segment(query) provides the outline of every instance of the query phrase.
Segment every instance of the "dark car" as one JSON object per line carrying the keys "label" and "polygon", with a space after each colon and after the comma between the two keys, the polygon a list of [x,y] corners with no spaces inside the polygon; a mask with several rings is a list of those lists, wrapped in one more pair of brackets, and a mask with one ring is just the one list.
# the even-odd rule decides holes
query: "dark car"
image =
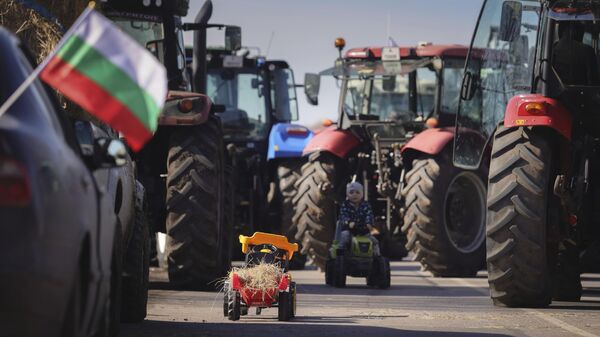
{"label": "dark car", "polygon": [[[122,165],[125,148],[120,141],[101,139],[97,141],[92,152],[84,155],[75,137],[72,122],[60,108],[52,92],[37,79],[0,119],[0,336],[105,336],[114,334],[118,325],[118,307],[110,304],[118,303],[118,291],[111,291],[111,284],[119,284],[120,264],[115,256],[120,256],[117,234],[118,224],[110,198],[100,191],[92,173],[95,168]],[[31,58],[18,39],[0,26],[0,106],[33,71]]]}

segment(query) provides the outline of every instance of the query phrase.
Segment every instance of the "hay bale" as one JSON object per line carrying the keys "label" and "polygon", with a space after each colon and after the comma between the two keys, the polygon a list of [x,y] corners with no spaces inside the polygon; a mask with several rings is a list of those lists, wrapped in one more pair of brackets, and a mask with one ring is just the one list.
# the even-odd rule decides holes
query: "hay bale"
{"label": "hay bale", "polygon": [[[62,37],[62,33],[61,28],[57,24],[46,19],[35,11],[20,4],[15,0],[0,0],[0,25],[15,33],[28,48],[37,62],[38,63],[42,62],[54,49]],[[38,0],[37,2],[43,6],[59,20],[65,29],[68,29],[85,8],[88,2],[85,0]],[[63,106],[71,117],[80,120],[89,120],[99,123],[99,121],[79,107],[59,94],[59,99]]]}
{"label": "hay bale", "polygon": [[34,11],[19,4],[14,0],[4,0],[0,2],[0,24],[16,34],[30,50],[39,64],[54,48],[59,41],[62,35],[60,28],[57,24],[49,21]]}
{"label": "hay bale", "polygon": [[233,268],[230,272],[228,278],[231,279],[233,273],[236,273],[247,288],[253,291],[266,291],[266,290],[278,287],[280,279],[284,275],[280,267],[276,265],[267,263],[260,264],[248,267]]}

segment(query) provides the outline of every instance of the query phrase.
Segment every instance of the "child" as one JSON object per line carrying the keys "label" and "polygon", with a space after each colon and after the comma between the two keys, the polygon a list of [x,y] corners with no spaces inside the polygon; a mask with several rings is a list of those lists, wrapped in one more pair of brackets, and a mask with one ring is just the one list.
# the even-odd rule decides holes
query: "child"
{"label": "child", "polygon": [[352,182],[346,185],[346,194],[347,198],[341,205],[339,220],[340,231],[339,240],[339,248],[344,249],[348,249],[352,238],[352,233],[369,237],[373,244],[373,250],[375,257],[380,255],[378,240],[370,234],[373,229],[374,217],[373,212],[369,203],[363,200],[363,186],[357,182]]}

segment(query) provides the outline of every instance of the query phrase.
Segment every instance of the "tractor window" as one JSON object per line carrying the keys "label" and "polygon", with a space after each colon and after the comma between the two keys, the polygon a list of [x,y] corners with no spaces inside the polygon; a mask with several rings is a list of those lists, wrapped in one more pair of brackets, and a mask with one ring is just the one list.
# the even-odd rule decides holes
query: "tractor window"
{"label": "tractor window", "polygon": [[455,164],[465,167],[473,167],[478,165],[488,138],[492,135],[498,124],[503,118],[507,102],[512,97],[518,94],[531,92],[533,62],[537,38],[540,8],[540,1],[514,1],[490,0],[485,2],[472,44],[465,74],[466,78],[471,78],[471,93],[461,99],[457,121],[460,132],[455,139]]}
{"label": "tractor window", "polygon": [[458,107],[463,69],[464,71],[464,59],[450,59],[444,61],[443,76],[443,82],[441,94],[441,101],[440,114],[456,114]]}
{"label": "tractor window", "polygon": [[272,72],[271,85],[271,98],[272,108],[277,119],[278,120],[287,122],[298,119],[298,112],[296,92],[293,73],[291,69],[276,69]]}
{"label": "tractor window", "polygon": [[137,15],[134,13],[106,13],[109,18],[122,30],[151,52],[164,64],[164,26],[160,17],[147,15]]}
{"label": "tractor window", "polygon": [[434,109],[434,105],[436,90],[436,85],[437,81],[435,72],[428,68],[418,68],[417,71],[417,115],[422,116],[428,116],[432,114]]}
{"label": "tractor window", "polygon": [[261,140],[266,138],[269,131],[267,127],[268,119],[265,98],[262,91],[264,87],[262,77],[250,69],[235,70],[228,68],[209,70],[207,82],[207,88],[208,96],[217,104],[225,106],[226,110],[220,114],[225,135],[223,136],[228,140]]}

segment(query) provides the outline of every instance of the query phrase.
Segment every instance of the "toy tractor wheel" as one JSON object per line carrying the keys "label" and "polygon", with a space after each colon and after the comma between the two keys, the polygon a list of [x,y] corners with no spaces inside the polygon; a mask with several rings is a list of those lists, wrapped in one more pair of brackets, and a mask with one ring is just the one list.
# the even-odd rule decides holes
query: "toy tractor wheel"
{"label": "toy tractor wheel", "polygon": [[334,271],[335,265],[335,261],[334,259],[330,259],[326,261],[325,274],[325,280],[327,285],[333,286]]}
{"label": "toy tractor wheel", "polygon": [[291,316],[291,304],[292,306],[290,292],[281,292],[279,293],[278,302],[278,320],[281,321],[289,321]]}
{"label": "toy tractor wheel", "polygon": [[230,286],[229,282],[224,282],[223,286],[224,298],[223,305],[223,309],[224,317],[228,317],[229,309],[228,311],[229,305],[229,300]]}
{"label": "toy tractor wheel", "polygon": [[241,303],[240,296],[239,292],[238,292],[234,290],[229,290],[227,294],[228,302],[228,309],[227,316],[229,320],[235,321],[240,319],[241,311]]}
{"label": "toy tractor wheel", "polygon": [[334,261],[333,284],[335,287],[342,288],[346,286],[346,279],[345,260],[344,256],[340,255],[339,254]]}
{"label": "toy tractor wheel", "polygon": [[296,292],[296,284],[295,282],[291,282],[290,287],[290,297],[291,301],[290,310],[290,318],[294,318],[296,315],[297,295]]}
{"label": "toy tractor wheel", "polygon": [[388,258],[382,256],[377,257],[378,273],[377,287],[381,289],[386,289],[390,287],[391,281],[391,276],[390,263]]}
{"label": "toy tractor wheel", "polygon": [[414,260],[420,262],[424,269],[431,272],[434,276],[449,277],[473,277],[485,265],[485,230],[486,196],[485,172],[482,170],[470,172],[456,168],[452,165],[451,153],[445,152],[437,156],[418,158],[413,161],[413,167],[406,175],[406,184],[402,192],[406,207],[402,230],[407,236],[407,249],[414,254]]}

